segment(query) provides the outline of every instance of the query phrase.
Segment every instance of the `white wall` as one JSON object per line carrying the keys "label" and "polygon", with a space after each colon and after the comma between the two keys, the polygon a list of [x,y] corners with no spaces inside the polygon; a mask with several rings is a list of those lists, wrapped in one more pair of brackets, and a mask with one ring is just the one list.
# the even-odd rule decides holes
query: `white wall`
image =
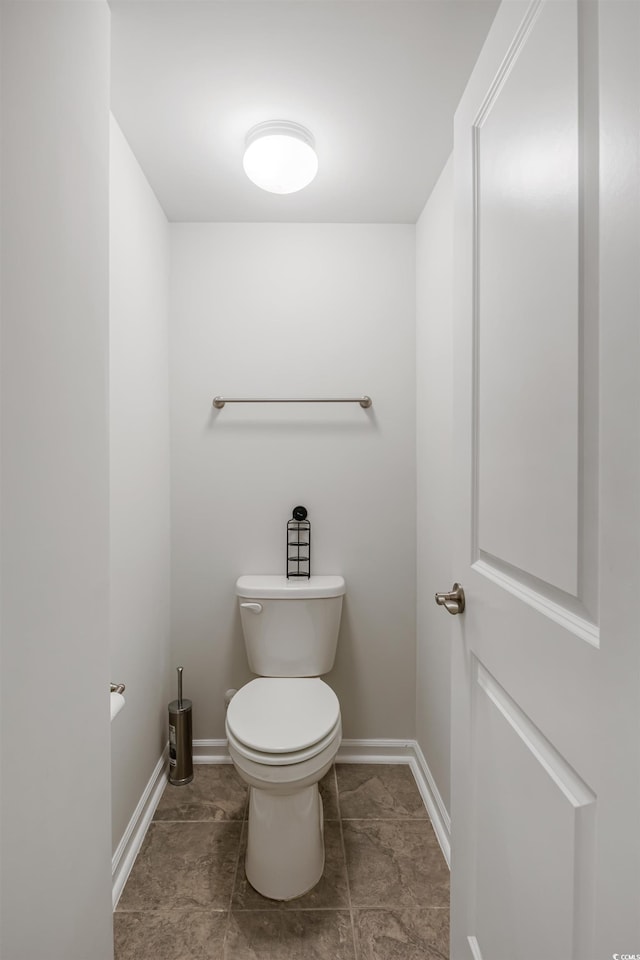
{"label": "white wall", "polygon": [[[348,582],[337,661],[329,680],[341,699],[345,738],[413,737],[415,721],[415,375],[414,344],[415,280],[414,227],[409,225],[264,224],[172,224],[171,361],[172,450],[172,631],[174,659],[181,658],[185,668],[185,695],[194,699],[194,736],[198,739],[224,737],[224,690],[249,678],[234,591],[236,576],[247,572],[284,573],[286,522],[298,502],[307,506],[312,524],[314,573],[342,573]],[[355,396],[369,392],[375,401],[369,412],[355,405],[231,405],[218,412],[211,409],[212,396]]]}
{"label": "white wall", "polygon": [[112,817],[114,850],[120,841],[167,741],[167,706],[169,691],[169,573],[170,551],[169,476],[168,325],[169,227],[165,216],[115,120],[111,120],[110,153],[110,561],[111,593],[110,658],[112,680],[126,683],[126,706],[112,724]]}
{"label": "white wall", "polygon": [[4,3],[2,19],[2,396],[2,923],[0,953],[5,960],[105,960],[112,955],[110,845],[108,601],[108,190],[109,16],[106,2],[56,2]]}
{"label": "white wall", "polygon": [[451,616],[434,602],[434,592],[450,590],[452,584],[451,513],[452,450],[451,446],[453,385],[452,297],[453,293],[453,161],[450,157],[416,225],[416,264],[417,470],[417,654],[416,735],[446,807],[450,811],[450,664]]}

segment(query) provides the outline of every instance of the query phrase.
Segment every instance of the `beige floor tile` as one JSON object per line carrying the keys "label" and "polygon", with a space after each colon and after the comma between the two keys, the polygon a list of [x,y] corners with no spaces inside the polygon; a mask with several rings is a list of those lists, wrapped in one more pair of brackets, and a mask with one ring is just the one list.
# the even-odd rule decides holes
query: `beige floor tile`
{"label": "beige floor tile", "polygon": [[449,909],[411,908],[391,910],[357,910],[354,917],[358,960],[449,960]]}
{"label": "beige floor tile", "polygon": [[449,902],[449,872],[429,821],[352,820],[343,823],[347,865],[352,905],[356,907],[383,907],[390,908],[414,906],[435,907],[447,907]]}
{"label": "beige floor tile", "polygon": [[410,768],[407,764],[382,765],[378,764],[336,764],[341,818],[346,819],[428,819],[428,815]]}
{"label": "beige floor tile", "polygon": [[355,951],[349,911],[285,911],[252,911],[231,913],[223,960],[355,960]]}
{"label": "beige floor tile", "polygon": [[114,917],[114,960],[222,960],[228,912],[214,912],[210,910],[173,910],[166,914],[148,913],[117,913]]}
{"label": "beige floor tile", "polygon": [[204,765],[197,763],[194,767],[194,780],[189,784],[177,786],[168,783],[154,815],[154,820],[210,821],[242,820],[246,814],[248,788],[240,778],[232,764]]}
{"label": "beige floor tile", "polygon": [[211,822],[152,822],[117,907],[118,912],[160,910],[164,912],[181,907],[207,907],[223,910],[229,906],[238,855],[242,822],[215,823]]}

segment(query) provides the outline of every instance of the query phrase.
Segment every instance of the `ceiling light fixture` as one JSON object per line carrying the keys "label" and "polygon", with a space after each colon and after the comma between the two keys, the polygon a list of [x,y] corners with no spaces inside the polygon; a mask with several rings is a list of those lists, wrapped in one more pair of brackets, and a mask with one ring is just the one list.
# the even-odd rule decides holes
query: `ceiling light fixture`
{"label": "ceiling light fixture", "polygon": [[247,135],[243,164],[245,172],[251,181],[261,188],[272,193],[285,194],[296,192],[308,185],[315,177],[318,167],[318,160],[314,148],[314,140],[312,134],[304,127],[291,121],[275,120],[261,123],[253,127]]}

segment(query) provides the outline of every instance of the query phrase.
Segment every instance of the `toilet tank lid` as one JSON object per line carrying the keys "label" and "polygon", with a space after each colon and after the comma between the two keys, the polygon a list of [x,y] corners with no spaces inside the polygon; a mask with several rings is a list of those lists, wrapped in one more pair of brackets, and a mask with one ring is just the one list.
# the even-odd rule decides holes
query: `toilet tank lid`
{"label": "toilet tank lid", "polygon": [[320,575],[302,579],[288,579],[284,576],[266,575],[245,575],[238,578],[236,585],[236,596],[253,599],[267,599],[278,598],[299,599],[322,598],[336,597],[344,595],[346,589],[344,577],[337,575]]}

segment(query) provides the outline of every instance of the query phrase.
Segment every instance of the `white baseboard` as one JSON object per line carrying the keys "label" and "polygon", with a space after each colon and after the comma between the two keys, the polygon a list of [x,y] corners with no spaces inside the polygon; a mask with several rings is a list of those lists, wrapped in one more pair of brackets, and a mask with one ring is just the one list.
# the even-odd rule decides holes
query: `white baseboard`
{"label": "white baseboard", "polygon": [[200,740],[193,740],[193,764],[210,764],[231,763],[232,761],[228,752],[227,741],[226,739]]}
{"label": "white baseboard", "polygon": [[167,744],[152,774],[119,844],[112,858],[112,902],[115,909],[147,830],[152,819],[167,782],[168,750]]}
{"label": "white baseboard", "polygon": [[[414,740],[401,740],[383,739],[377,740],[355,739],[343,739],[336,757],[336,762],[349,763],[404,763],[409,765],[432,823],[437,838],[448,866],[451,858],[451,823],[449,815],[419,744]],[[216,740],[193,740],[193,763],[231,763],[226,739]]]}
{"label": "white baseboard", "polygon": [[470,950],[473,960],[482,960],[482,956],[480,950],[479,944],[475,936],[471,936],[467,937]]}
{"label": "white baseboard", "polygon": [[413,754],[412,748],[414,741],[382,739],[381,740],[343,739],[336,758],[336,762],[353,763],[408,763]]}
{"label": "white baseboard", "polygon": [[444,857],[449,868],[451,864],[451,819],[423,753],[417,741],[413,741],[412,746],[414,755],[409,762],[419,790],[430,817],[433,827]]}

